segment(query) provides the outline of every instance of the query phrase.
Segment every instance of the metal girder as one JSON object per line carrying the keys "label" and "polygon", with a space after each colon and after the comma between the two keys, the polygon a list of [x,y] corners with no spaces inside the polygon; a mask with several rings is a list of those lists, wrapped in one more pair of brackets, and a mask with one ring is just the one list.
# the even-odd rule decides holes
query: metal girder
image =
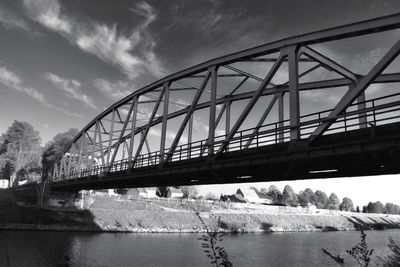
{"label": "metal girder", "polygon": [[252,93],[252,97],[237,121],[230,131],[227,135],[224,142],[223,142],[218,150],[217,155],[217,156],[221,154],[225,149],[228,146],[229,142],[233,137],[248,115],[250,111],[254,106],[261,95],[266,86],[268,85],[281,65],[285,56],[280,55],[278,59],[274,64],[259,87],[256,91]]}
{"label": "metal girder", "polygon": [[139,103],[138,98],[137,96],[134,100],[133,104],[134,106],[132,120],[130,137],[130,141],[128,149],[128,161],[131,161],[132,159],[134,143],[135,132],[137,119],[138,107]]}
{"label": "metal girder", "polygon": [[187,123],[192,115],[193,112],[206,86],[211,75],[210,71],[208,71],[206,76],[203,81],[201,86],[197,92],[193,100],[179,129],[174,139],[166,157],[165,160],[164,164],[170,159],[176,148],[178,144],[182,134],[185,128]]}
{"label": "metal girder", "polygon": [[357,77],[354,73],[349,70],[328,57],[323,55],[310,47],[305,46],[300,49],[299,53],[300,53],[304,54],[318,62],[329,69],[330,69],[341,75],[354,81],[356,81]]}
{"label": "metal girder", "polygon": [[299,47],[296,45],[294,45],[283,49],[281,53],[285,53],[288,59],[289,87],[289,108],[290,130],[290,141],[300,141],[300,127],[299,129],[300,122],[300,113],[299,90],[298,65],[298,53]]}
{"label": "metal girder", "polygon": [[208,150],[208,155],[211,156],[214,154],[214,142],[215,138],[216,118],[216,103],[218,75],[218,70],[217,66],[213,66],[215,67],[210,68],[211,76],[211,87],[210,102],[209,123],[209,127],[208,131],[209,133],[207,142]]}
{"label": "metal girder", "polygon": [[346,109],[359,95],[365,91],[365,90],[380,73],[399,55],[400,51],[400,39],[392,47],[378,63],[370,70],[366,76],[365,76],[356,83],[353,89],[347,91],[347,92],[342,98],[331,113],[328,116],[325,122],[319,125],[317,129],[313,132],[309,138],[310,143],[314,141],[318,137],[322,135],[330,126],[335,121],[337,116],[346,110]]}
{"label": "metal girder", "polygon": [[255,134],[257,134],[260,128],[270,113],[276,101],[280,96],[282,94],[274,95],[269,104],[262,115],[253,131],[251,136],[245,146],[246,149],[250,146],[254,138]]}
{"label": "metal girder", "polygon": [[164,100],[163,113],[161,131],[160,150],[160,162],[162,162],[164,158],[165,144],[166,140],[167,124],[169,104],[169,99],[170,85],[169,83],[165,83],[164,86]]}
{"label": "metal girder", "polygon": [[[260,82],[263,82],[263,79],[258,77],[254,75],[239,69],[229,65],[225,65],[224,67],[228,69],[244,75],[247,77],[248,77]],[[274,84],[270,82],[269,81],[269,85],[274,86],[276,85]]]}
{"label": "metal girder", "polygon": [[[145,129],[142,133],[141,139],[139,144],[134,157],[128,168],[128,169],[132,169],[137,159],[141,152],[142,148],[143,145],[147,137],[147,135],[150,129],[151,122],[153,121],[159,107],[165,91],[161,91],[158,99],[147,124]],[[133,135],[134,131],[133,129],[131,135]]]}
{"label": "metal girder", "polygon": [[[110,162],[110,166],[109,170],[110,172],[113,163],[114,163],[116,155],[118,151],[119,146],[124,140],[124,133],[126,129],[127,125],[132,113],[134,107],[136,96],[132,98],[132,103],[128,112],[126,119],[125,119],[121,133],[116,145]],[[117,114],[119,114],[118,111],[117,109]]]}

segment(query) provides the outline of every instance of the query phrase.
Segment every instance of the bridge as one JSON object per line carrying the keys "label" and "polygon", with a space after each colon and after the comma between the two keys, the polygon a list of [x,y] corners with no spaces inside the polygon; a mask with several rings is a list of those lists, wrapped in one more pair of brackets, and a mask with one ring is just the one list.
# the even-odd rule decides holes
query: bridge
{"label": "bridge", "polygon": [[399,38],[400,14],[387,16],[283,39],[210,60],[166,77],[135,91],[100,114],[79,132],[54,165],[47,180],[53,190],[65,191],[105,188],[234,183],[337,177],[365,176],[400,173],[400,93],[399,89],[400,73],[395,70],[395,61],[400,52],[400,38],[385,51],[380,59],[368,65],[354,54],[352,66],[347,66],[344,59],[326,52],[326,47],[343,46],[355,40],[368,44],[368,38],[378,38],[390,30]]}

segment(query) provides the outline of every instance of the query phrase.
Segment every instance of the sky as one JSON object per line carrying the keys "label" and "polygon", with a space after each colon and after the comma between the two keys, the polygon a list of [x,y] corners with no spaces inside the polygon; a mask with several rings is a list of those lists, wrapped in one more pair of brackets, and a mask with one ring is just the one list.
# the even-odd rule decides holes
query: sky
{"label": "sky", "polygon": [[[165,76],[215,57],[294,35],[400,12],[400,2],[396,0],[391,1],[353,0],[282,0],[278,1],[198,0],[148,1],[118,0],[114,1],[98,0],[67,1],[53,0],[3,0],[0,4],[0,133],[4,133],[14,120],[26,121],[32,124],[40,133],[43,145],[57,134],[71,128],[81,129],[97,115],[118,100],[140,88]],[[332,179],[276,183],[283,189],[284,184],[290,184],[297,192],[308,187],[336,193],[341,198],[348,195],[359,205],[378,200],[400,203],[400,198],[395,190],[400,184],[400,177],[394,176]],[[319,47],[320,51],[330,53],[355,71],[362,73],[378,59],[400,34],[395,32],[370,39],[367,46],[363,41]],[[212,192],[216,194],[234,192],[239,185],[222,185],[218,186],[201,186],[201,193]],[[309,105],[322,100],[314,95],[306,100]],[[356,56],[357,61],[349,59],[349,55]],[[266,187],[270,184],[256,184],[260,187]]]}

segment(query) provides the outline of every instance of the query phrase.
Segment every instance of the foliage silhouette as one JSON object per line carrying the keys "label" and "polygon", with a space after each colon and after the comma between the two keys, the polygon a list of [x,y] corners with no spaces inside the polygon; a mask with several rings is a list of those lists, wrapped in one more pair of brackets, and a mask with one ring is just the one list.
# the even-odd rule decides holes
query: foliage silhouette
{"label": "foliage silhouette", "polygon": [[390,267],[396,267],[400,266],[400,243],[398,243],[395,241],[394,241],[392,237],[389,237],[389,244],[388,246],[391,251],[391,253],[385,256],[378,256],[378,260],[381,262],[383,266]]}
{"label": "foliage silhouette", "polygon": [[[203,251],[207,256],[210,260],[210,264],[217,267],[221,266],[226,267],[231,267],[233,266],[231,262],[228,257],[227,253],[223,246],[218,243],[223,241],[223,237],[227,234],[218,231],[217,227],[210,228],[205,222],[201,216],[199,212],[195,211],[196,215],[200,221],[206,231],[207,232],[197,239],[202,241],[202,245]],[[218,226],[220,223],[220,219],[218,219]]]}
{"label": "foliage silhouette", "polygon": [[[345,251],[351,256],[351,257],[355,259],[358,264],[365,267],[369,266],[374,249],[368,249],[368,247],[366,243],[366,235],[362,229],[361,232],[361,238],[360,242],[350,249]],[[343,258],[339,255],[335,256],[325,249],[322,249],[323,253],[327,255],[337,263],[342,266],[344,266],[345,262]]]}

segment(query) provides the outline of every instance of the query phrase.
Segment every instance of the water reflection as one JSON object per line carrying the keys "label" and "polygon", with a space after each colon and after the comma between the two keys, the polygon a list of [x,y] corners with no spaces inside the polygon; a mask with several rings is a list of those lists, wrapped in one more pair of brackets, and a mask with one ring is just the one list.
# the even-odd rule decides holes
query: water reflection
{"label": "water reflection", "polygon": [[[70,256],[70,266],[208,266],[209,262],[201,250],[201,243],[197,238],[198,234],[147,234],[103,233],[55,232],[9,231],[0,231],[1,243],[0,266],[6,266],[6,250],[10,259],[10,266],[56,266],[63,263],[65,254]],[[337,264],[321,253],[321,248],[325,248],[335,254],[342,253],[359,241],[359,232],[331,232],[327,233],[284,233],[262,234],[234,234],[226,236],[223,243],[234,266],[334,266]],[[389,230],[387,231],[367,231],[367,244],[377,252],[382,251],[387,247],[387,237],[391,236],[400,241],[400,230]]]}

